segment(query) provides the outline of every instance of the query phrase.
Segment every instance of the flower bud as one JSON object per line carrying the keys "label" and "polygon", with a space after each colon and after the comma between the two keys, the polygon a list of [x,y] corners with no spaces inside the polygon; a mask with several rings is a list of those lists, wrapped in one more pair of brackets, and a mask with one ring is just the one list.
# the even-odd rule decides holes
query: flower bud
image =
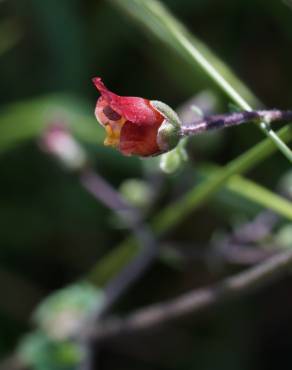
{"label": "flower bud", "polygon": [[152,101],[139,97],[122,97],[108,90],[103,83],[101,78],[93,78],[93,83],[100,92],[101,96],[98,100],[96,105],[95,112],[96,118],[105,129],[107,134],[104,144],[115,147],[125,155],[136,155],[144,157],[157,155],[170,150],[178,143],[180,130],[180,120],[174,111],[164,103],[156,101]]}

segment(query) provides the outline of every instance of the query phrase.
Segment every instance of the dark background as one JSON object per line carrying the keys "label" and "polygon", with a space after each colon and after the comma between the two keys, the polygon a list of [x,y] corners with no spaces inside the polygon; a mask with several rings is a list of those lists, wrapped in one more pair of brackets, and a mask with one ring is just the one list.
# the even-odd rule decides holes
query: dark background
{"label": "dark background", "polygon": [[[214,94],[217,110],[228,111],[228,100],[199,70],[197,79],[188,77],[191,67],[139,28],[124,14],[107,1],[89,0],[5,0],[0,2],[0,170],[0,353],[3,358],[13,351],[22,336],[31,329],[30,315],[37,304],[50,293],[75,281],[87,273],[97,260],[114,248],[128,233],[108,209],[93,200],[82,188],[76,178],[64,170],[36,144],[43,128],[59,114],[70,122],[72,110],[78,138],[86,148],[96,170],[117,189],[128,179],[140,178],[156,193],[157,201],[150,207],[149,216],[196,184],[197,166],[209,162],[223,165],[264,137],[259,130],[242,127],[192,142],[189,147],[191,161],[177,174],[163,177],[149,159],[150,165],[136,158],[124,158],[118,153],[101,145],[104,134],[94,119],[93,112],[98,94],[91,82],[92,77],[101,76],[109,87],[121,95],[133,95],[162,100],[175,108],[194,95],[208,89]],[[102,352],[102,369],[197,369],[267,370],[282,366],[290,359],[292,310],[291,278],[277,282],[249,297],[208,312],[137,340],[106,346]],[[292,10],[286,3],[276,0],[164,0],[164,4],[233,69],[268,108],[291,108]],[[172,297],[191,288],[212,282],[243,267],[232,263],[213,265],[205,261],[193,259],[185,263],[157,262],[124,298],[117,310],[127,311],[142,305]],[[184,247],[187,252],[193,248],[204,248],[263,211],[259,206],[223,191],[164,237],[161,243]],[[248,175],[275,192],[281,178],[291,167],[279,152],[262,163]],[[267,238],[270,244],[279,229],[275,229]],[[289,224],[284,220],[280,220],[278,227]],[[38,111],[45,104],[44,114]]]}

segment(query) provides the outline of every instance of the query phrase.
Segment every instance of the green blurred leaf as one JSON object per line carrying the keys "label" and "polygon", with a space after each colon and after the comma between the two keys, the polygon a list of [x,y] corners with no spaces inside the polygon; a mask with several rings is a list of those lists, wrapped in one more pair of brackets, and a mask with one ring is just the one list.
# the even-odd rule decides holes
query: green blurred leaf
{"label": "green blurred leaf", "polygon": [[39,137],[46,126],[57,120],[63,121],[71,127],[72,131],[79,139],[89,143],[101,144],[103,135],[102,130],[95,120],[93,114],[88,113],[88,108],[84,109],[85,102],[69,96],[59,95],[54,95],[23,102],[10,104],[9,106],[3,107],[0,111],[0,152],[11,148],[28,140],[34,139]]}
{"label": "green blurred leaf", "polygon": [[[292,204],[289,200],[282,197],[276,194],[262,186],[252,181],[237,175],[234,175],[227,181],[226,186],[227,189],[263,207],[271,210],[285,218],[292,220]],[[202,173],[207,175],[209,178],[215,175],[213,174],[215,173],[219,174],[221,170],[213,166],[203,169]]]}
{"label": "green blurred leaf", "polygon": [[274,239],[276,246],[278,246],[284,248],[292,248],[292,225],[291,223],[283,226],[279,229],[274,238]]}
{"label": "green blurred leaf", "polygon": [[131,204],[132,204],[137,207],[142,208],[147,207],[147,205],[151,204],[154,194],[153,195],[153,190],[149,184],[148,182],[138,179],[129,179],[125,181],[124,181],[120,187],[120,192],[125,199]]}
{"label": "green blurred leaf", "polygon": [[62,289],[52,294],[41,303],[34,314],[34,319],[38,326],[51,338],[57,340],[64,340],[78,333],[87,315],[91,312],[93,308],[96,309],[98,305],[102,306],[103,300],[103,292],[89,283],[85,282],[80,282]]}
{"label": "green blurred leaf", "polygon": [[35,331],[25,336],[20,343],[18,350],[18,354],[22,362],[34,370],[75,370],[82,359],[83,354],[78,345],[70,341],[63,341],[57,342],[53,341],[42,332],[40,331]]}

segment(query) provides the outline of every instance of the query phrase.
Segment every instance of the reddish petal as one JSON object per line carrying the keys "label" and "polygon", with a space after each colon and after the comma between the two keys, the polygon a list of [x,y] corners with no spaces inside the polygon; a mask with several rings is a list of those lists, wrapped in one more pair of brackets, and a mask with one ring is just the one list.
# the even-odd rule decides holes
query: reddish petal
{"label": "reddish petal", "polygon": [[122,97],[108,90],[99,77],[93,79],[94,84],[100,92],[101,96],[98,100],[96,107],[95,113],[98,119],[107,129],[108,136],[106,140],[107,145],[111,145],[118,146],[121,151],[125,154],[130,155],[148,156],[156,154],[160,152],[157,142],[157,138],[158,130],[164,120],[164,116],[150,104],[149,100],[138,97]]}
{"label": "reddish petal", "polygon": [[122,97],[108,90],[100,78],[98,76],[92,80],[96,87],[100,92],[104,100],[108,102],[111,108],[122,116],[127,120],[140,125],[150,125],[157,124],[158,120],[161,124],[164,118],[159,112],[150,105],[150,101],[146,99],[138,97]]}
{"label": "reddish petal", "polygon": [[129,121],[137,124],[138,125],[155,125],[163,122],[164,118],[160,113],[151,106],[149,100],[143,98],[135,97],[120,97],[111,103],[112,108],[116,111],[119,111],[121,115]]}
{"label": "reddish petal", "polygon": [[120,141],[119,148],[122,153],[128,155],[148,156],[158,154],[160,150],[157,144],[157,133],[160,123],[151,126],[147,125],[142,126],[138,124],[131,122],[127,121],[122,128],[121,131]]}
{"label": "reddish petal", "polygon": [[95,86],[99,91],[104,99],[109,103],[113,100],[114,100],[119,96],[109,91],[111,90],[108,90],[102,81],[102,79],[98,77],[96,77],[92,79],[92,80]]}
{"label": "reddish petal", "polygon": [[97,101],[97,103],[95,109],[95,115],[98,121],[103,125],[104,125],[108,122],[108,118],[107,117],[104,113],[103,110],[108,106],[108,102],[101,96]]}

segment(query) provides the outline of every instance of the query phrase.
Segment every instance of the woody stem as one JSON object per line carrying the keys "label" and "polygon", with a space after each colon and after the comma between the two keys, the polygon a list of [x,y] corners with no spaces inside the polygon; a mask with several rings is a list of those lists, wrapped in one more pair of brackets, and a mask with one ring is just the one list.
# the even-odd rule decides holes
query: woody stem
{"label": "woody stem", "polygon": [[190,136],[195,135],[202,132],[215,129],[219,129],[227,127],[235,126],[252,121],[264,121],[268,123],[279,121],[292,121],[292,110],[283,111],[281,110],[274,109],[270,110],[246,111],[214,115],[206,116],[191,123],[187,123],[182,125],[181,130],[181,136]]}

